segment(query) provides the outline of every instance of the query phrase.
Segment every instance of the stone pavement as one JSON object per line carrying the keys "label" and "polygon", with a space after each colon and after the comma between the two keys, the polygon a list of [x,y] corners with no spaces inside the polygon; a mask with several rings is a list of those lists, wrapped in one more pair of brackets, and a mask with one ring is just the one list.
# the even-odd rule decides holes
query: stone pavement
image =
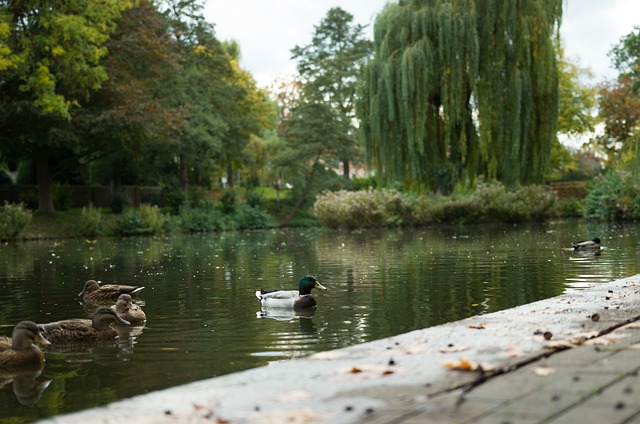
{"label": "stone pavement", "polygon": [[640,423],[640,277],[635,276],[515,308],[333,351],[319,353],[306,358],[272,363],[267,366],[135,397],[94,409],[42,420],[41,424],[144,423],[397,423],[406,424],[429,423],[579,423]]}

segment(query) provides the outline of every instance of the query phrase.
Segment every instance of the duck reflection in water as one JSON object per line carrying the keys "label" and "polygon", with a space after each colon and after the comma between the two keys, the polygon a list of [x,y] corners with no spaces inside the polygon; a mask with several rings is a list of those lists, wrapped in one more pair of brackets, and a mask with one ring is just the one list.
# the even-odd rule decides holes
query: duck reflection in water
{"label": "duck reflection in water", "polygon": [[317,331],[312,318],[315,314],[317,308],[311,308],[304,310],[271,309],[261,310],[256,313],[256,317],[261,319],[266,318],[272,319],[278,321],[292,321],[298,318],[300,325],[300,331],[303,333],[316,333]]}
{"label": "duck reflection in water", "polygon": [[13,392],[18,400],[22,405],[32,405],[38,402],[42,394],[50,384],[52,380],[49,379],[40,381],[36,380],[40,375],[44,367],[42,366],[28,367],[20,369],[4,370],[0,370],[0,388],[12,383]]}

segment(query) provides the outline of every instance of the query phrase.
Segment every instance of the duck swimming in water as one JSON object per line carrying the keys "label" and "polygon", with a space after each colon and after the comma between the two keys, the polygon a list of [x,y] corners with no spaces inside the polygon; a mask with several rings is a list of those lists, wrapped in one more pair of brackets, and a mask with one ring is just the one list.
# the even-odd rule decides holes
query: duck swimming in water
{"label": "duck swimming in water", "polygon": [[51,344],[43,335],[41,331],[35,323],[31,321],[20,321],[14,328],[11,338],[7,337],[0,337],[0,368],[7,368],[40,365],[44,362],[44,353],[34,343],[46,346]]}
{"label": "duck swimming in water", "polygon": [[63,342],[93,340],[101,340],[114,339],[119,333],[109,325],[116,322],[129,325],[129,322],[121,318],[116,314],[115,310],[108,307],[100,307],[93,315],[92,319],[70,319],[44,324],[39,324],[38,327],[42,329],[51,342]]}
{"label": "duck swimming in water", "polygon": [[137,324],[146,322],[146,315],[142,309],[132,301],[132,297],[127,294],[121,294],[118,298],[116,305],[112,307],[116,312],[119,317],[127,321],[132,324]]}
{"label": "duck swimming in water", "polygon": [[101,286],[94,280],[89,280],[84,283],[84,289],[77,295],[86,301],[106,299],[117,299],[122,294],[128,294],[132,296],[137,295],[144,287],[125,285],[105,284]]}
{"label": "duck swimming in water", "polygon": [[299,290],[268,290],[270,291],[260,290],[255,292],[256,297],[261,301],[262,308],[285,308],[300,309],[309,308],[317,306],[315,299],[310,294],[312,289],[315,288],[326,290],[326,288],[318,282],[316,278],[310,275],[306,275],[299,281]]}
{"label": "duck swimming in water", "polygon": [[578,242],[572,244],[574,251],[591,251],[600,250],[601,246],[601,240],[597,237],[590,240]]}

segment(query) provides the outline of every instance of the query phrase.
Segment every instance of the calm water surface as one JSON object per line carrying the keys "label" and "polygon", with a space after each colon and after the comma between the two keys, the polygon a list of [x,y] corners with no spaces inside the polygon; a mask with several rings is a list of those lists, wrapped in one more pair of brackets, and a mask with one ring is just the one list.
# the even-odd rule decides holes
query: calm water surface
{"label": "calm water surface", "polygon": [[[84,280],[93,278],[105,283],[144,285],[140,299],[148,319],[146,326],[124,330],[119,341],[56,346],[46,350],[46,366],[39,377],[0,375],[0,423],[20,423],[91,407],[126,397],[259,366],[276,361],[355,344],[484,313],[501,310],[639,273],[638,225],[615,226],[574,221],[562,221],[533,226],[490,226],[351,232],[335,232],[323,230],[284,230],[147,238],[45,241],[0,245],[0,335],[10,335],[14,324],[23,319],[45,322],[88,316],[88,308],[76,298]],[[254,295],[255,289],[296,288],[301,275],[313,273],[329,290],[314,293],[320,307],[308,316],[264,316]],[[570,242],[600,236],[606,248],[600,256],[573,254]],[[32,388],[35,383],[52,380],[40,396]]]}

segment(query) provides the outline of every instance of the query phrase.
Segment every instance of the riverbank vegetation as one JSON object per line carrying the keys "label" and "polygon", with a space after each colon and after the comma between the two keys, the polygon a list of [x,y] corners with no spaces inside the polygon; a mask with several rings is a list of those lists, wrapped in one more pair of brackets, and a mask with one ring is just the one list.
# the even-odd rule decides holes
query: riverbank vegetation
{"label": "riverbank vegetation", "polygon": [[[50,7],[25,3],[0,2],[0,77],[4,93],[0,100],[0,185],[30,184],[38,189],[19,193],[0,212],[0,239],[46,237],[59,232],[86,237],[232,230],[309,225],[350,228],[485,222],[519,222],[561,216],[583,216],[599,219],[637,219],[640,215],[635,175],[640,163],[640,28],[623,38],[610,52],[618,78],[596,85],[589,83],[588,72],[565,58],[559,35],[563,5],[559,0],[535,0],[511,7],[506,20],[502,3],[414,1],[387,4],[376,18],[373,41],[346,10],[332,7],[314,30],[311,42],[291,48],[298,74],[262,87],[240,66],[241,46],[232,40],[219,40],[200,0],[115,1],[96,9],[72,1]],[[564,196],[546,186],[551,181],[590,181],[587,196]],[[110,195],[79,201],[72,187],[103,187]],[[125,187],[153,187],[157,193],[152,200],[132,197]],[[559,141],[581,139],[580,148]]]}

